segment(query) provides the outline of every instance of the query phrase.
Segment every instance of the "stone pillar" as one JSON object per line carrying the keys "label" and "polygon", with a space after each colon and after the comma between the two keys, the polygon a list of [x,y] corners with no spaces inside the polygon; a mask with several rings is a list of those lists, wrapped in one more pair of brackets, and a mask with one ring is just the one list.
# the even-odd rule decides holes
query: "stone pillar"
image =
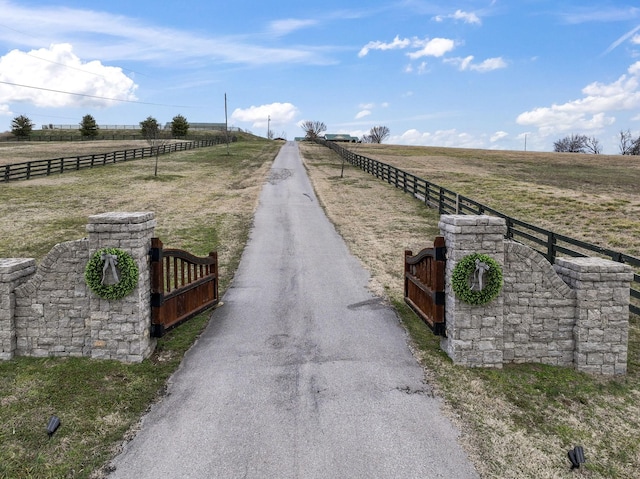
{"label": "stone pillar", "polygon": [[576,324],[574,328],[575,349],[574,356],[574,365],[577,370],[608,375],[626,374],[629,320],[630,283],[633,279],[633,272],[630,266],[604,259],[592,257],[584,258],[557,258],[555,268],[564,281],[576,291]]}
{"label": "stone pillar", "polygon": [[9,258],[11,259],[0,258],[0,360],[8,360],[13,358],[16,348],[15,315],[15,296],[14,292],[17,287],[27,281],[36,271],[36,264],[34,259],[18,258]]}
{"label": "stone pillar", "polygon": [[504,236],[506,232],[506,224],[504,219],[490,216],[442,215],[439,224],[440,231],[445,238],[447,250],[446,285],[446,338],[441,339],[441,347],[456,364],[468,366],[502,368],[503,360],[503,298],[502,293],[490,303],[478,306],[467,304],[458,299],[453,291],[451,279],[454,268],[461,259],[470,254],[477,253],[489,255],[504,269]]}
{"label": "stone pillar", "polygon": [[90,307],[91,335],[92,348],[91,358],[114,359],[127,362],[140,362],[151,354],[155,347],[155,339],[150,337],[151,308],[150,303],[150,269],[149,252],[156,222],[153,212],[122,213],[112,212],[90,216],[88,226],[90,256],[102,248],[110,247],[119,248],[129,253],[137,264],[139,271],[138,285],[131,294],[121,300],[110,300],[99,298],[91,292]]}

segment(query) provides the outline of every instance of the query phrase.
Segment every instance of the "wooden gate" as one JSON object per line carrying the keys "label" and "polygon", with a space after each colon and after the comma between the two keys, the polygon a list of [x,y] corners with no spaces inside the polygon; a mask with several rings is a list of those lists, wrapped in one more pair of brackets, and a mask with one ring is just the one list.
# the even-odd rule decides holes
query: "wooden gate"
{"label": "wooden gate", "polygon": [[197,257],[185,251],[176,249],[163,249],[163,245],[159,238],[152,238],[151,259],[151,295],[152,337],[162,337],[166,331],[177,326],[183,322],[212,307],[219,302],[218,281],[218,269],[217,252],[212,252],[206,257]]}
{"label": "wooden gate", "polygon": [[445,321],[445,281],[446,251],[444,236],[435,237],[434,247],[424,249],[414,256],[410,250],[405,250],[405,302],[415,311],[432,330],[437,335],[446,336]]}

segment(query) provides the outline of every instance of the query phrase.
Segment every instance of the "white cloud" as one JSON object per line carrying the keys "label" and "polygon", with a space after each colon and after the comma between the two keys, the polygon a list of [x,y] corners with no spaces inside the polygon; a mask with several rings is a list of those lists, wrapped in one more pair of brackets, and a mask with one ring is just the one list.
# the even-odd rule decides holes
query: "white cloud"
{"label": "white cloud", "polygon": [[480,18],[474,13],[470,12],[466,12],[458,9],[455,13],[444,16],[440,15],[434,17],[434,20],[438,22],[442,22],[446,19],[461,20],[465,23],[472,24],[481,24]]}
{"label": "white cloud", "polygon": [[418,51],[406,54],[412,59],[417,59],[426,56],[440,57],[444,55],[455,48],[455,43],[453,40],[444,38],[434,38],[434,39],[422,41],[422,48]]}
{"label": "white cloud", "polygon": [[465,12],[461,10],[457,10],[454,14],[450,15],[450,18],[457,20],[461,20],[465,23],[474,24],[481,24],[480,18],[474,13],[469,12]]}
{"label": "white cloud", "polygon": [[298,30],[313,26],[319,23],[315,20],[307,19],[284,19],[271,22],[269,28],[270,32],[277,36],[283,36]]}
{"label": "white cloud", "polygon": [[640,29],[640,25],[630,31],[621,36],[608,47],[603,54],[605,55],[609,53],[619,46],[619,45],[623,43],[631,38],[632,43],[636,43],[634,39],[640,35],[635,35]]}
{"label": "white cloud", "polygon": [[499,69],[506,68],[507,64],[502,57],[489,58],[480,63],[473,63],[474,57],[471,55],[464,58],[459,57],[455,58],[445,59],[444,62],[456,65],[460,71],[466,71],[468,70],[483,73]]}
{"label": "white cloud", "polygon": [[[406,54],[412,59],[417,59],[426,56],[440,57],[455,48],[455,41],[446,38],[420,39],[415,37],[411,39],[406,38],[402,39],[397,35],[392,42],[387,43],[379,41],[372,41],[363,47],[358,54],[359,57],[364,57],[372,50],[390,50],[412,48],[416,48],[419,50]],[[412,70],[412,66],[407,68]]]}
{"label": "white cloud", "polygon": [[0,116],[12,116],[13,114],[14,113],[10,110],[8,105],[4,105],[0,104]]}
{"label": "white cloud", "polygon": [[258,128],[263,127],[267,128],[269,121],[274,125],[285,124],[293,121],[298,114],[298,110],[292,103],[279,103],[275,103],[258,106],[254,106],[244,109],[239,108],[234,110],[231,116],[232,120],[240,122],[251,123],[253,127]]}
{"label": "white cloud", "polygon": [[380,108],[387,108],[390,104],[387,102],[383,102],[379,105],[374,104],[376,103],[363,103],[359,105],[360,111],[356,114],[355,119],[357,120],[372,115],[372,110],[379,106]]}
{"label": "white cloud", "polygon": [[491,58],[485,60],[479,64],[470,66],[471,69],[480,72],[484,72],[493,71],[498,69],[502,69],[507,67],[506,63],[502,57],[497,57]]}
{"label": "white cloud", "polygon": [[487,145],[483,137],[476,137],[468,133],[460,132],[456,129],[442,130],[438,130],[434,132],[421,132],[416,129],[410,129],[399,135],[393,136],[389,139],[389,143],[396,144],[423,146],[437,146],[467,148],[482,148]]}
{"label": "white cloud", "polygon": [[610,116],[611,112],[636,109],[640,107],[640,62],[636,62],[629,67],[627,74],[622,75],[618,80],[609,84],[594,82],[583,88],[583,98],[560,104],[554,104],[549,107],[540,107],[520,114],[516,120],[518,124],[536,126],[541,134],[546,135],[572,130],[581,131],[590,131],[599,130],[614,123],[616,117]]}
{"label": "white cloud", "polygon": [[492,135],[490,139],[491,143],[494,143],[508,137],[510,135],[506,132],[502,131],[497,131]]}
{"label": "white cloud", "polygon": [[392,42],[388,43],[383,42],[379,41],[372,41],[363,47],[358,54],[359,57],[363,57],[367,55],[371,50],[379,50],[386,51],[384,50],[402,49],[407,47],[411,45],[411,40],[407,39],[401,39],[397,35]]}
{"label": "white cloud", "polygon": [[631,41],[633,44],[640,45],[640,34],[637,34],[632,37]]}
{"label": "white cloud", "polygon": [[[120,68],[102,65],[100,61],[83,62],[74,52],[71,44],[54,44],[47,48],[26,52],[14,50],[0,58],[0,80],[7,83],[0,84],[0,105],[24,102],[40,107],[72,107],[83,106],[104,107],[116,105],[118,103],[106,99],[115,99],[134,102],[137,86],[133,80],[125,75]],[[75,93],[76,95],[54,92],[50,90]]]}

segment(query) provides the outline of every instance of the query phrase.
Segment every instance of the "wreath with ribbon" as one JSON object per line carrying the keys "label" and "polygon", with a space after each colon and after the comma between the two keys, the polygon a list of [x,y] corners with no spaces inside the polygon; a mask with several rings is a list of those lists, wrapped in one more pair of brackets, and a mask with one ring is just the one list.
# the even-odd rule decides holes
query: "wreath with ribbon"
{"label": "wreath with ribbon", "polygon": [[501,290],[503,285],[503,275],[499,264],[492,258],[486,254],[473,253],[461,259],[454,268],[452,275],[452,286],[455,293],[460,300],[473,305],[480,305],[488,303],[497,297]]}
{"label": "wreath with ribbon", "polygon": [[[129,253],[117,248],[104,248],[99,250],[91,257],[86,266],[85,271],[85,280],[90,289],[98,296],[105,299],[114,300],[122,299],[131,293],[137,285],[139,273],[138,267]],[[105,279],[110,276],[115,280],[115,284],[105,284]]]}

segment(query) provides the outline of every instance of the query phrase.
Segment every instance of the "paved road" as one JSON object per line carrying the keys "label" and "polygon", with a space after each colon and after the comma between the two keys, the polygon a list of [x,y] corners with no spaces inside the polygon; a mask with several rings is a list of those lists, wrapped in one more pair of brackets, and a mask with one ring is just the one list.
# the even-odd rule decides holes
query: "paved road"
{"label": "paved road", "polygon": [[215,311],[208,327],[171,380],[167,396],[145,417],[141,431],[115,460],[111,479],[178,478],[319,478],[380,479],[389,478],[478,478],[457,441],[457,431],[439,412],[439,401],[431,396],[429,385],[423,382],[423,373],[408,349],[407,338],[393,311],[367,290],[368,275],[346,247],[317,202],[294,142],[288,142],[280,151],[262,191],[253,230],[234,282],[223,298],[225,305]]}

